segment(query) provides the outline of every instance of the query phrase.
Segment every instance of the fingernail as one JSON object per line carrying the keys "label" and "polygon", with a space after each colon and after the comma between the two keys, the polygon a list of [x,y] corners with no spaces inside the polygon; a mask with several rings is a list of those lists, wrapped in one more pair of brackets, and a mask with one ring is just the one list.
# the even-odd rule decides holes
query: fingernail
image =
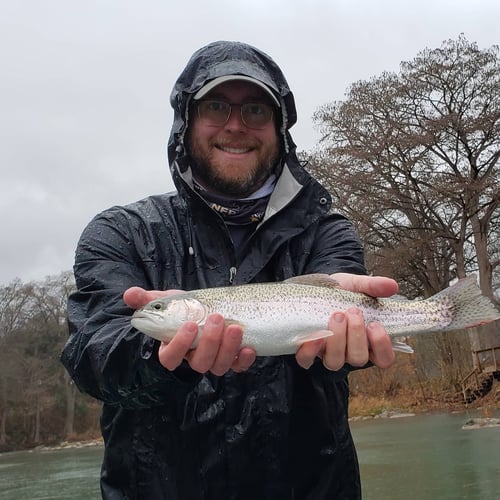
{"label": "fingernail", "polygon": [[185,324],[185,329],[186,333],[190,335],[198,332],[198,325],[195,323],[190,323],[192,322]]}
{"label": "fingernail", "polygon": [[342,323],[344,321],[345,317],[344,313],[340,312],[338,312],[334,314],[334,321],[338,323]]}
{"label": "fingernail", "polygon": [[218,314],[213,314],[215,315],[210,315],[208,319],[212,325],[216,326],[220,325],[223,321],[223,320],[222,316]]}
{"label": "fingernail", "polygon": [[359,315],[361,314],[361,310],[359,308],[355,307],[351,307],[347,309],[347,313]]}

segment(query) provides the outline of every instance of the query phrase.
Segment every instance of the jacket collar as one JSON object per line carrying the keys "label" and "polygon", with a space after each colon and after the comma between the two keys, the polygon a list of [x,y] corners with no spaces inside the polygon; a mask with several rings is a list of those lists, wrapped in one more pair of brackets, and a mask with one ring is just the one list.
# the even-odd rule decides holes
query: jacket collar
{"label": "jacket collar", "polygon": [[[263,220],[259,223],[261,224],[276,214],[289,204],[300,192],[306,183],[311,179],[300,166],[293,167],[287,164],[284,164],[268,203]],[[193,187],[193,178],[191,168],[187,167],[183,172],[177,163],[174,166],[175,171],[185,188],[179,193],[182,197],[190,199],[200,199],[200,196]],[[326,190],[324,195],[328,196]]]}

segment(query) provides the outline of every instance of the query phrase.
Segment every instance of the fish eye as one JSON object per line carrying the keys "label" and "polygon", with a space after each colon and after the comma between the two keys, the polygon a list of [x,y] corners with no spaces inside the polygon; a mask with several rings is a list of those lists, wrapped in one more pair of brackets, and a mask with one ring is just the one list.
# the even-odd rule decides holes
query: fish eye
{"label": "fish eye", "polygon": [[162,304],[159,302],[155,302],[157,303],[152,304],[152,309],[156,310],[157,311],[161,311],[163,308]]}

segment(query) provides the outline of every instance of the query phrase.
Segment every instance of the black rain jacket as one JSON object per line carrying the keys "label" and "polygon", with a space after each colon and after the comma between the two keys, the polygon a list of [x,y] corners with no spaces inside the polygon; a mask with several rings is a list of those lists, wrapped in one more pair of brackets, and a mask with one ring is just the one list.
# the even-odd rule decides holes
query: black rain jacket
{"label": "black rain jacket", "polygon": [[[78,289],[68,300],[70,335],[61,359],[80,390],[103,402],[101,425],[106,446],[100,483],[104,499],[187,500],[288,500],[355,499],[361,497],[358,464],[348,424],[348,367],[336,372],[326,370],[319,359],[308,371],[298,366],[294,356],[259,357],[246,373],[229,372],[223,376],[196,373],[186,364],[171,372],[162,367],[157,358],[158,342],[136,331],[129,322],[133,311],[123,303],[122,294],[131,285],[151,289],[191,289],[281,280],[306,273],[365,272],[360,242],[349,221],[330,212],[331,197],[300,165],[288,130],[296,120],[294,99],[279,68],[267,55],[243,43],[216,42],[195,53],[176,83],[170,99],[176,113],[167,151],[177,192],[152,196],[127,206],[113,207],[96,216],[84,231],[77,247],[74,270]],[[183,146],[190,98],[207,81],[218,76],[237,73],[260,79],[275,91],[282,104],[280,121],[283,152],[278,181],[264,218],[248,242],[238,262],[227,226],[192,188],[189,161]]]}

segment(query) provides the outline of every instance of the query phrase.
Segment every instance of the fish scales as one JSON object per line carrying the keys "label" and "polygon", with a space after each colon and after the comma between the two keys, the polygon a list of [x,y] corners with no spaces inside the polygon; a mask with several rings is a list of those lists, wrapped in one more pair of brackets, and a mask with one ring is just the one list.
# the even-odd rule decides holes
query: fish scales
{"label": "fish scales", "polygon": [[339,289],[337,283],[326,275],[307,275],[276,283],[258,283],[229,287],[209,288],[185,292],[153,301],[134,313],[131,324],[137,329],[159,340],[169,341],[184,321],[196,321],[201,328],[209,314],[215,312],[222,314],[228,324],[240,324],[244,330],[243,344],[253,347],[259,355],[293,354],[302,343],[332,335],[328,330],[328,322],[332,312],[347,309],[354,306],[362,309],[366,322],[377,321],[382,323],[391,337],[396,337],[473,327],[498,319],[500,315],[494,305],[481,294],[474,277],[469,277],[425,300],[376,299],[368,296]]}
{"label": "fish scales", "polygon": [[[351,294],[341,290],[322,287],[308,287],[304,285],[274,283],[272,284],[259,284],[228,288],[217,288],[215,295],[208,289],[188,293],[205,304],[210,312],[220,312],[230,324],[233,319],[243,324],[248,322],[269,324],[269,320],[278,320],[282,322],[286,318],[287,323],[292,321],[318,329],[327,329],[329,318],[333,311],[346,309],[353,306],[358,307],[363,311],[366,321],[381,321],[389,333],[400,336],[418,333],[415,324],[426,330],[433,327],[440,330],[446,327],[450,322],[449,308],[445,301],[441,302],[437,301],[431,303],[376,299],[360,294]],[[249,292],[254,299],[249,300]]]}

